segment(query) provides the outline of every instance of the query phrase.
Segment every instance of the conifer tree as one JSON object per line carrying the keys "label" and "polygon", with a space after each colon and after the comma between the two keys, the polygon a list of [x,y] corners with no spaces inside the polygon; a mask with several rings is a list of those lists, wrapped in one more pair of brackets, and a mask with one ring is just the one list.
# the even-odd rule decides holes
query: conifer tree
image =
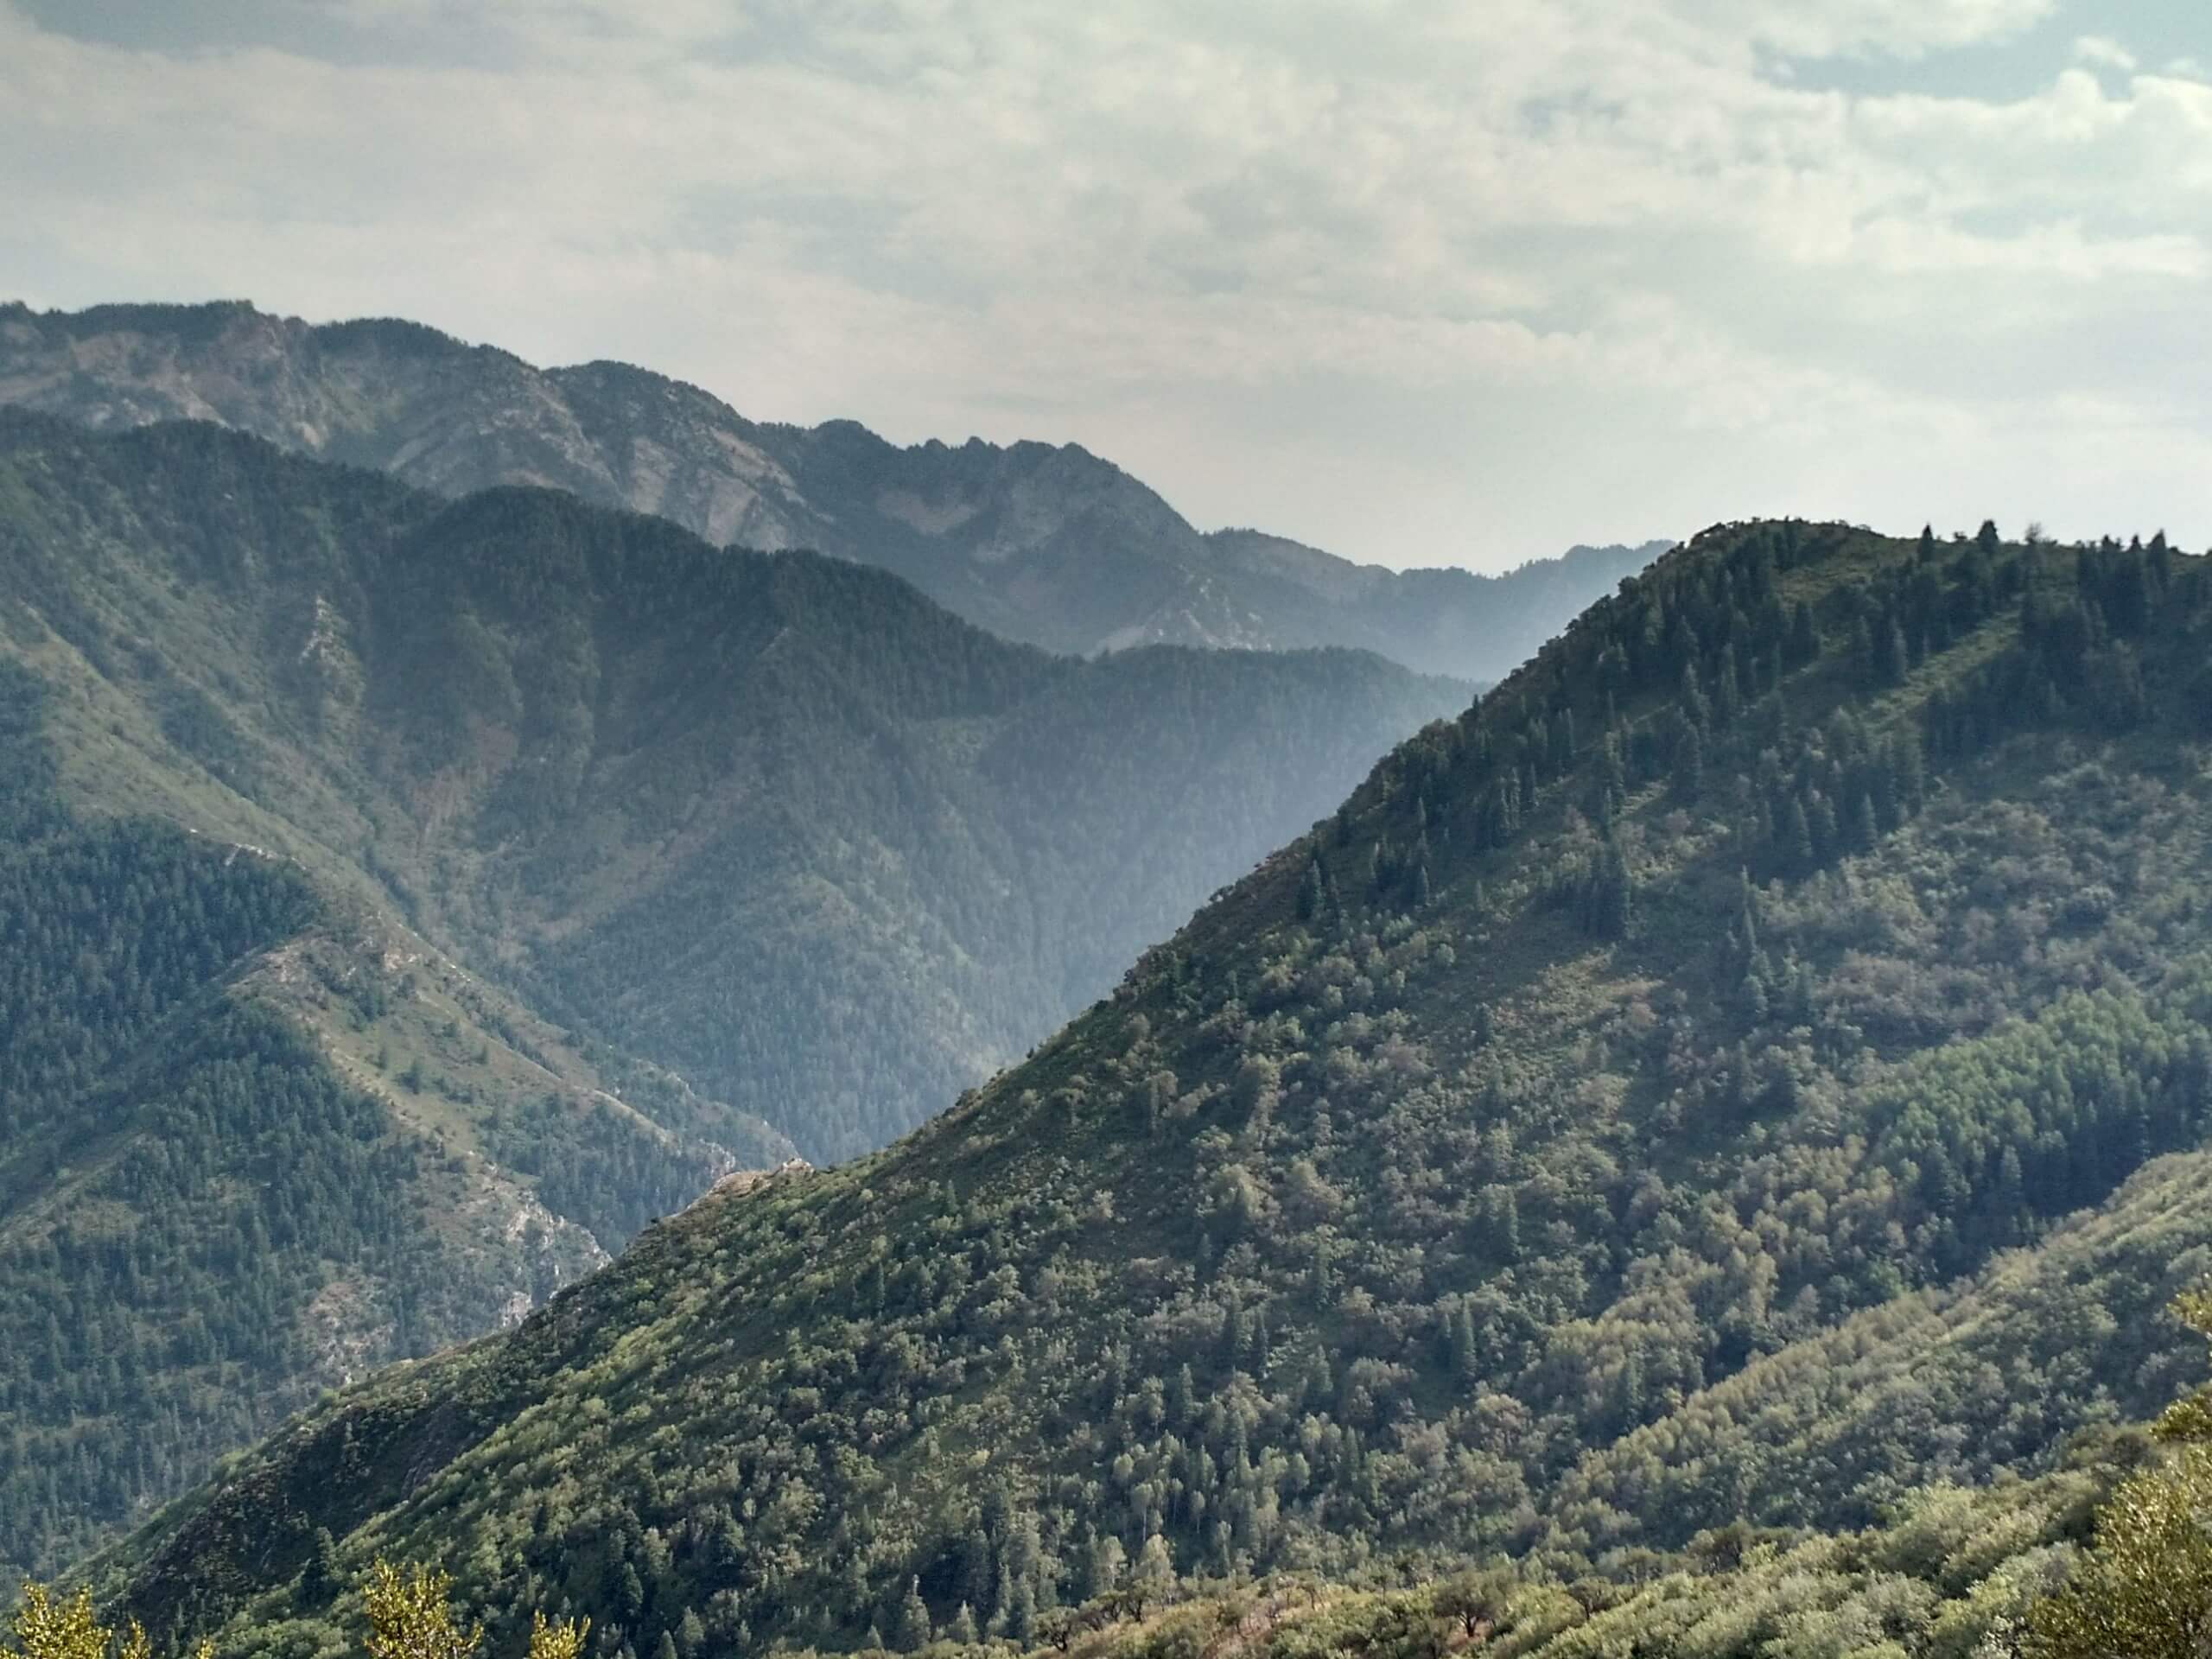
{"label": "conifer tree", "polygon": [[918,1579],[910,1578],[908,1588],[902,1601],[895,1634],[896,1643],[899,1651],[912,1653],[926,1645],[931,1638],[931,1626],[926,1605],[919,1594]]}
{"label": "conifer tree", "polygon": [[1812,661],[1819,654],[1819,637],[1814,617],[1808,604],[1800,600],[1792,611],[1788,656],[1794,665],[1802,666]]}
{"label": "conifer tree", "polygon": [[1812,828],[1802,797],[1792,799],[1786,832],[1785,855],[1800,870],[1811,868],[1815,861],[1815,849]]}
{"label": "conifer tree", "polygon": [[1702,791],[1704,780],[1704,745],[1702,737],[1697,728],[1693,725],[1683,728],[1675,758],[1675,786],[1681,798],[1693,801]]}
{"label": "conifer tree", "polygon": [[1894,621],[1876,625],[1874,672],[1878,683],[1890,687],[1904,681],[1910,662],[1910,655],[1902,628]]}
{"label": "conifer tree", "polygon": [[1119,1587],[1127,1566],[1126,1553],[1118,1537],[1110,1533],[1100,1533],[1090,1554],[1086,1586],[1087,1599],[1095,1599],[1109,1594]]}
{"label": "conifer tree", "polygon": [[1455,1378],[1463,1381],[1471,1380],[1478,1373],[1478,1353],[1471,1315],[1467,1300],[1463,1297],[1455,1303],[1449,1326],[1452,1370]]}
{"label": "conifer tree", "polygon": [[337,1570],[335,1544],[328,1528],[317,1528],[307,1567],[302,1569],[301,1592],[302,1601],[310,1607],[327,1607],[338,1593],[340,1585]]}
{"label": "conifer tree", "polygon": [[1141,1551],[1132,1577],[1133,1583],[1157,1595],[1172,1588],[1176,1580],[1173,1560],[1164,1537],[1155,1530],[1147,1536]]}

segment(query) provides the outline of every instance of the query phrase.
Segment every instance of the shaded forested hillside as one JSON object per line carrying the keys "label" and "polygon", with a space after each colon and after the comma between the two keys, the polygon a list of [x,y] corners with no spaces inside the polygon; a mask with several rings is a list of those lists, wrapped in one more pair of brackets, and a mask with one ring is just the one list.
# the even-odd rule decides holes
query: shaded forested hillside
{"label": "shaded forested hillside", "polygon": [[1157,648],[1084,664],[995,641],[877,571],[814,556],[722,553],[663,522],[589,508],[553,491],[499,490],[452,503],[201,425],[95,440],[16,416],[0,441],[0,526],[16,657],[59,690],[52,727],[65,794],[282,852],[333,884],[390,904],[455,959],[520,989],[540,1013],[684,1071],[706,1094],[768,1121],[817,1160],[880,1145],[1052,1030],[1211,891],[1322,815],[1395,740],[1463,702],[1463,690],[1353,652],[1222,655]]}
{"label": "shaded forested hillside", "polygon": [[788,1158],[789,1141],[648,1066],[578,1048],[395,925],[317,886],[292,861],[147,817],[82,814],[64,798],[47,726],[60,693],[9,661],[0,664],[0,1566],[49,1571],[202,1477],[214,1457],[269,1429],[322,1389],[506,1323],[596,1267],[650,1218],[680,1206],[725,1172]]}

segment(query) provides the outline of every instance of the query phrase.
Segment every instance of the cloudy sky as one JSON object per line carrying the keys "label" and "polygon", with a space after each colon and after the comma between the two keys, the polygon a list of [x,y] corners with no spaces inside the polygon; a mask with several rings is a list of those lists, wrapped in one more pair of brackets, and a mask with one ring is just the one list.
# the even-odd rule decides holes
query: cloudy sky
{"label": "cloudy sky", "polygon": [[310,319],[402,314],[547,363],[620,357],[702,383],[757,419],[859,418],[896,438],[1071,439],[1122,463],[1202,524],[1256,524],[1363,559],[1495,568],[1579,542],[1680,535],[1719,519],[1784,512],[1906,528],[2039,520],[2065,536],[2165,527],[2194,548],[2212,541],[2212,10],[2204,0],[0,0],[0,293],[62,308],[109,299],[241,296]]}

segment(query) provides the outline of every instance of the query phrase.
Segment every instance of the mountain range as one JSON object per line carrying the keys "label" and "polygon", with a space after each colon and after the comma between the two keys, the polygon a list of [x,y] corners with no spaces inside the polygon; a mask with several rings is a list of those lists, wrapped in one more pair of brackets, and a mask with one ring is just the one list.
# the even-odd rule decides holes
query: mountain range
{"label": "mountain range", "polygon": [[422,488],[457,495],[505,483],[560,486],[587,500],[666,517],[712,543],[766,550],[809,549],[893,570],[956,613],[1005,638],[1077,655],[1158,643],[1279,649],[1337,645],[1371,650],[1422,672],[1490,683],[1517,666],[1571,617],[1669,546],[1582,548],[1495,578],[1451,568],[1392,572],[1251,530],[1200,533],[1143,483],[1077,446],[1037,443],[893,446],[850,420],[808,428],[750,421],[700,388],[616,362],[542,371],[496,347],[468,346],[419,324],[384,319],[312,326],[236,302],[182,307],[108,305],[71,315],[0,305],[0,401],[107,430],[175,417],[219,421],[315,456],[388,471]]}
{"label": "mountain range", "polygon": [[[1984,1652],[2073,1560],[2094,1503],[2149,1445],[2120,1431],[2202,1379],[2204,1346],[2160,1310],[2212,1265],[2212,565],[2152,543],[1910,540],[1798,522],[1717,526],[1605,600],[1465,714],[1406,741],[1330,816],[1207,905],[1038,1052],[891,1147],[841,1166],[727,1184],[505,1334],[387,1372],[320,1403],[103,1560],[94,1575],[161,1633],[212,1632],[229,1652],[328,1651],[341,1637],[348,1579],[379,1555],[439,1561],[518,1651],[531,1611],[588,1615],[602,1655],[1002,1643],[1116,1653],[1453,1651],[1740,1655]],[[1398,1590],[1433,1561],[1517,1560],[1512,1592]],[[1201,1611],[1147,1623],[1145,1608],[1191,1577],[1223,1587]]]}
{"label": "mountain range", "polygon": [[[754,427],[702,393],[616,365],[548,372],[401,323],[308,327],[233,306],[39,315],[3,309],[0,426],[0,1563],[79,1572],[163,1643],[296,1659],[346,1651],[373,1562],[442,1562],[502,1659],[533,1648],[533,1618],[589,1618],[593,1659],[855,1649],[1140,1659],[1446,1655],[2020,1656],[2149,1649],[2055,1644],[2065,1598],[2186,1584],[2200,1534],[2145,1531],[2212,1463],[2163,1458],[2141,1423],[2204,1379],[2204,1342],[2164,1311],[2212,1274],[2212,563],[2143,541],[1904,537],[1802,521],[1719,524],[1633,575],[1588,554],[1500,580],[1370,571],[1255,531],[1199,535],[1141,485],[1075,448],[890,448],[856,426]],[[1312,630],[1376,650],[1197,650],[1147,640],[1277,645]],[[2160,1420],[2171,1439],[2212,1427],[2203,1395]]]}
{"label": "mountain range", "polygon": [[17,410],[0,418],[0,1563],[48,1568],[329,1384],[511,1321],[723,1176],[880,1146],[1046,1035],[1206,895],[1325,814],[1398,737],[1465,705],[1467,689],[1356,652],[1219,652],[1155,646],[1084,661],[1004,642],[960,621],[887,572],[814,554],[716,550],[674,525],[537,487],[441,496],[207,423],[160,424],[103,436]]}

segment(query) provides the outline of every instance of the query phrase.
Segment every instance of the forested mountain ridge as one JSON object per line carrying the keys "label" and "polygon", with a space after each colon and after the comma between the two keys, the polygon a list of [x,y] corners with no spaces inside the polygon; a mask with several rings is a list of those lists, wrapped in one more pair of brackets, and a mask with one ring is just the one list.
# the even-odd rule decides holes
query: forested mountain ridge
{"label": "forested mountain ridge", "polygon": [[90,438],[53,422],[0,417],[0,593],[18,620],[11,652],[67,691],[51,718],[63,791],[100,810],[145,812],[297,859],[324,882],[388,904],[454,960],[519,988],[535,1010],[677,1070],[755,1128],[763,1117],[817,1160],[877,1146],[1049,1031],[1214,888],[1321,815],[1394,740],[1465,702],[1465,689],[1348,652],[1271,655],[1155,649],[1084,663],[1002,643],[950,616],[882,572],[810,555],[720,552],[664,522],[588,507],[556,492],[505,489],[449,502],[202,424]]}
{"label": "forested mountain ridge", "polygon": [[807,548],[894,570],[957,613],[1004,637],[1077,654],[1157,643],[1281,649],[1337,645],[1373,650],[1423,672],[1494,681],[1667,544],[1584,549],[1492,579],[1452,568],[1395,573],[1248,531],[1202,536],[1148,487],[1076,445],[891,445],[851,420],[808,429],[752,422],[698,388],[615,362],[541,371],[499,349],[471,346],[419,325],[381,319],[314,327],[237,304],[105,307],[71,315],[0,305],[0,401],[111,430],[159,419],[214,419],[315,455],[391,471],[420,486],[454,494],[509,483],[553,485],[594,501],[664,516],[713,542],[767,549]]}
{"label": "forested mountain ridge", "polygon": [[[2075,1429],[2148,1414],[2202,1375],[2202,1350],[2159,1310],[2212,1267],[2210,775],[2212,572],[2164,545],[1905,541],[1795,522],[1717,528],[1601,603],[1468,714],[1402,745],[1326,823],[1224,893],[1036,1055],[884,1154],[702,1200],[510,1335],[386,1375],[316,1409],[106,1563],[133,1608],[164,1629],[219,1628],[241,1649],[313,1651],[330,1641],[321,1593],[299,1578],[325,1528],[340,1567],[384,1551],[448,1562],[504,1633],[524,1607],[590,1613],[604,1650],[868,1642],[912,1626],[1036,1639],[1050,1610],[1174,1571],[1354,1570],[1386,1551],[1506,1552],[1624,1573],[1711,1526],[1857,1527],[1916,1486],[2047,1469]],[[1964,1654],[2026,1589],[2016,1581],[1960,1610],[1946,1650]]]}

